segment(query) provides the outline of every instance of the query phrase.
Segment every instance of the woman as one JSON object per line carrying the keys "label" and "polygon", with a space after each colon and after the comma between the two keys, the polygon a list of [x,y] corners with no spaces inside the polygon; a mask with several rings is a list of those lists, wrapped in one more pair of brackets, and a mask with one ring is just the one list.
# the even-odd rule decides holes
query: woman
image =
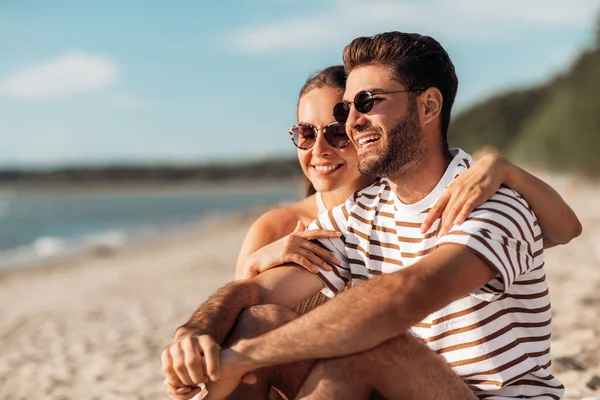
{"label": "woman", "polygon": [[[375,178],[363,176],[358,172],[358,157],[355,149],[346,135],[344,126],[334,122],[332,111],[335,104],[341,101],[344,92],[346,76],[342,66],[332,66],[308,79],[300,92],[298,106],[298,124],[290,129],[291,138],[298,149],[298,158],[303,171],[310,184],[306,198],[291,205],[272,210],[262,215],[251,227],[240,250],[236,271],[236,279],[249,278],[284,263],[295,263],[313,272],[317,272],[317,266],[330,269],[322,258],[338,263],[334,256],[309,240],[320,238],[339,236],[339,232],[321,230],[303,231],[321,213],[343,202],[355,192],[375,182]],[[502,184],[519,192],[537,215],[543,234],[545,248],[558,244],[565,244],[581,233],[581,225],[573,211],[550,186],[496,155],[487,155],[456,179],[432,209],[423,224],[422,231],[427,231],[438,217],[443,217],[437,234],[446,233],[452,225],[461,223],[474,209],[489,199]]]}

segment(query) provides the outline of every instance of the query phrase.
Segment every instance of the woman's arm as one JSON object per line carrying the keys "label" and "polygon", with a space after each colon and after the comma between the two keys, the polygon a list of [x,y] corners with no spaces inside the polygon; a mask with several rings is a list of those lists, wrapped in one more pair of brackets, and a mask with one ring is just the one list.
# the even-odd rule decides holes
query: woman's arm
{"label": "woman's arm", "polygon": [[297,218],[285,209],[281,208],[269,211],[259,217],[251,226],[241,246],[236,265],[236,272],[235,276],[236,280],[244,278],[247,274],[248,270],[258,266],[259,261],[256,257],[252,257],[253,253],[265,246],[279,239],[292,232],[297,222]]}
{"label": "woman's arm", "polygon": [[527,201],[537,217],[541,228],[544,240],[544,247],[547,248],[562,244],[566,244],[581,234],[582,230],[582,225],[573,210],[567,205],[559,194],[551,186],[501,157],[496,156],[503,167],[505,171],[505,175],[504,184],[517,192]]}
{"label": "woman's arm", "polygon": [[304,227],[297,219],[297,215],[284,208],[268,211],[252,225],[245,239],[239,254],[236,269],[236,279],[243,279],[250,278],[271,268],[288,263],[293,263],[303,267],[316,274],[318,267],[328,270],[332,269],[325,260],[336,264],[340,262],[335,256],[320,246],[310,241],[314,239],[339,237],[341,233],[327,230],[316,230],[304,231]]}
{"label": "woman's arm", "polygon": [[518,192],[528,203],[538,218],[544,241],[544,249],[560,244],[565,244],[581,234],[582,226],[574,212],[554,189],[546,183],[497,155],[488,155],[483,157],[468,170],[455,179],[442,196],[430,211],[421,228],[422,232],[428,231],[435,220],[441,216],[442,220],[438,232],[439,237],[447,232],[455,224],[461,224],[473,210],[489,199],[497,190],[503,184]]}

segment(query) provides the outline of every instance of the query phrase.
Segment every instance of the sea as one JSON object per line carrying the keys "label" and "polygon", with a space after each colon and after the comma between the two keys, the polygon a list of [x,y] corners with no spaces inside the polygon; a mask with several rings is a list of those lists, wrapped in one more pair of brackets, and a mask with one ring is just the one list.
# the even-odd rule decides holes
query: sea
{"label": "sea", "polygon": [[111,188],[87,190],[17,190],[3,189],[0,193],[0,271],[31,266],[92,250],[109,250],[121,247],[133,242],[147,239],[195,226],[209,219],[221,218],[249,210],[263,210],[268,207],[289,203],[299,198],[298,187],[290,184],[277,185],[273,184],[259,186],[229,187],[211,187],[136,189]]}

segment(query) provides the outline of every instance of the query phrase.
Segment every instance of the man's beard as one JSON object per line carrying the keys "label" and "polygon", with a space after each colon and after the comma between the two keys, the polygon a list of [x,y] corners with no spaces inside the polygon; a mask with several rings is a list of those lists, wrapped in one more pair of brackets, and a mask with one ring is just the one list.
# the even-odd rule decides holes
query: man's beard
{"label": "man's beard", "polygon": [[[422,156],[423,152],[423,138],[418,119],[416,104],[411,104],[405,117],[396,123],[390,130],[385,138],[386,142],[381,152],[374,157],[370,157],[366,159],[359,159],[359,171],[364,175],[379,177],[389,177],[394,175],[400,171],[404,167]],[[382,129],[378,127],[378,132],[384,139]]]}

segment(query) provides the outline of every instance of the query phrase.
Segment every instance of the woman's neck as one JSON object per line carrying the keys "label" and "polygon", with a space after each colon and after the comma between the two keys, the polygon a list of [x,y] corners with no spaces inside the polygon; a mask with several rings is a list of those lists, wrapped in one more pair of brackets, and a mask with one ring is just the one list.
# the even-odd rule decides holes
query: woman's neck
{"label": "woman's neck", "polygon": [[343,203],[347,198],[357,191],[363,189],[368,186],[374,183],[377,179],[370,177],[361,177],[350,184],[333,190],[321,193],[323,201],[327,209],[330,209],[338,205]]}

